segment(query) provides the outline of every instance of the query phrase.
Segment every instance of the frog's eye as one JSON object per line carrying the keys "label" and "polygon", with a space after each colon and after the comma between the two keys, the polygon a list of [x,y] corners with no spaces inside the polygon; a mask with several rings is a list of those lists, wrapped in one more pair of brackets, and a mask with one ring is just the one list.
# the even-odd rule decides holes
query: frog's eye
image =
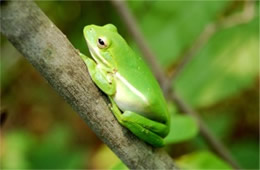
{"label": "frog's eye", "polygon": [[105,37],[102,37],[98,38],[97,42],[97,46],[101,49],[107,48],[109,46],[108,42],[109,43]]}

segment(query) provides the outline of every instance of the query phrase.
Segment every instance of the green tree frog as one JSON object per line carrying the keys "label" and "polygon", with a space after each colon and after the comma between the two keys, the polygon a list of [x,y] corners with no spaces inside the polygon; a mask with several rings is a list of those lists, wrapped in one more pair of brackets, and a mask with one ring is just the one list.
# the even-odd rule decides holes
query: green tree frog
{"label": "green tree frog", "polygon": [[79,54],[87,66],[90,75],[95,84],[105,93],[108,95],[111,103],[110,108],[120,124],[124,126],[137,136],[146,142],[156,147],[160,147],[164,145],[164,137],[166,137],[169,131],[170,118],[166,102],[158,83],[145,63],[139,55],[135,54],[126,42],[117,31],[117,29],[113,24],[108,24],[104,26],[89,25],[84,27],[83,33],[92,57],[91,59],[83,54]]}

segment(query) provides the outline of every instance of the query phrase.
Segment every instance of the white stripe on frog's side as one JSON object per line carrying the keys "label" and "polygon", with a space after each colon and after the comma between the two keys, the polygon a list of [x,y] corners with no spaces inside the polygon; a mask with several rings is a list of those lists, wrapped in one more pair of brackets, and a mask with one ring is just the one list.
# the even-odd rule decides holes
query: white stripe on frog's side
{"label": "white stripe on frog's side", "polygon": [[133,86],[123,77],[119,74],[121,73],[116,72],[115,75],[119,80],[121,80],[122,83],[126,85],[125,86],[129,88],[131,92],[132,92],[139,97],[146,103],[148,103],[148,101],[144,95]]}
{"label": "white stripe on frog's side", "polygon": [[[120,75],[120,73],[116,72],[115,75],[125,86],[126,87],[133,93],[146,103],[148,104],[148,100],[147,99],[142,93],[128,82],[125,78]],[[99,52],[99,51],[98,47],[92,47],[90,43],[87,42],[89,49],[90,52],[92,56],[95,60],[98,60],[104,64],[109,67],[111,66],[110,63],[109,63],[103,58]]]}

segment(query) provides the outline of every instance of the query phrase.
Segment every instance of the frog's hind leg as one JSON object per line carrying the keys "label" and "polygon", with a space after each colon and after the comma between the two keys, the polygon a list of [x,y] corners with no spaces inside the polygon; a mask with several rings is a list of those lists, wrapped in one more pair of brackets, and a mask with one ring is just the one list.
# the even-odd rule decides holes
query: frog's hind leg
{"label": "frog's hind leg", "polygon": [[114,114],[119,122],[126,127],[133,133],[140,138],[150,144],[157,147],[160,147],[164,145],[163,137],[164,137],[168,134],[168,130],[169,131],[167,126],[163,124],[146,118],[134,112],[129,111],[125,111],[123,115],[111,97],[110,98],[111,103],[112,101],[112,106],[111,108]]}

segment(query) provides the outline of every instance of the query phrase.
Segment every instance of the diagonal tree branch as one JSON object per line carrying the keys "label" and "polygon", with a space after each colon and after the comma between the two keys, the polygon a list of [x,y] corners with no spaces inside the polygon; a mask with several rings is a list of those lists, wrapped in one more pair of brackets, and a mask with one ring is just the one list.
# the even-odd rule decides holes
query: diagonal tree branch
{"label": "diagonal tree branch", "polygon": [[25,57],[45,78],[50,84],[74,109],[103,142],[107,144],[114,153],[131,169],[177,169],[172,160],[162,149],[156,149],[138,139],[126,129],[120,126],[108,107],[105,98],[92,82],[88,74],[85,66],[83,62],[80,58],[77,52],[65,36],[45,15],[32,1],[1,1],[1,33],[7,37],[8,39]]}
{"label": "diagonal tree branch", "polygon": [[[156,61],[155,57],[151,51],[148,47],[147,43],[145,41],[143,36],[136,36],[141,35],[140,30],[136,27],[138,27],[134,17],[131,13],[127,6],[123,1],[111,0],[112,3],[122,18],[122,21],[126,24],[127,28],[137,43],[142,52],[144,57],[150,65],[153,72],[157,77],[164,91],[165,96],[174,101],[178,105],[179,109],[190,115],[197,121],[200,128],[200,132],[205,139],[209,146],[220,156],[236,169],[240,169],[239,165],[235,161],[228,150],[217,137],[213,134],[209,128],[200,117],[198,113],[187,103],[168,85],[169,81]],[[157,70],[160,70],[158,73]],[[213,33],[208,33],[211,34]]]}

